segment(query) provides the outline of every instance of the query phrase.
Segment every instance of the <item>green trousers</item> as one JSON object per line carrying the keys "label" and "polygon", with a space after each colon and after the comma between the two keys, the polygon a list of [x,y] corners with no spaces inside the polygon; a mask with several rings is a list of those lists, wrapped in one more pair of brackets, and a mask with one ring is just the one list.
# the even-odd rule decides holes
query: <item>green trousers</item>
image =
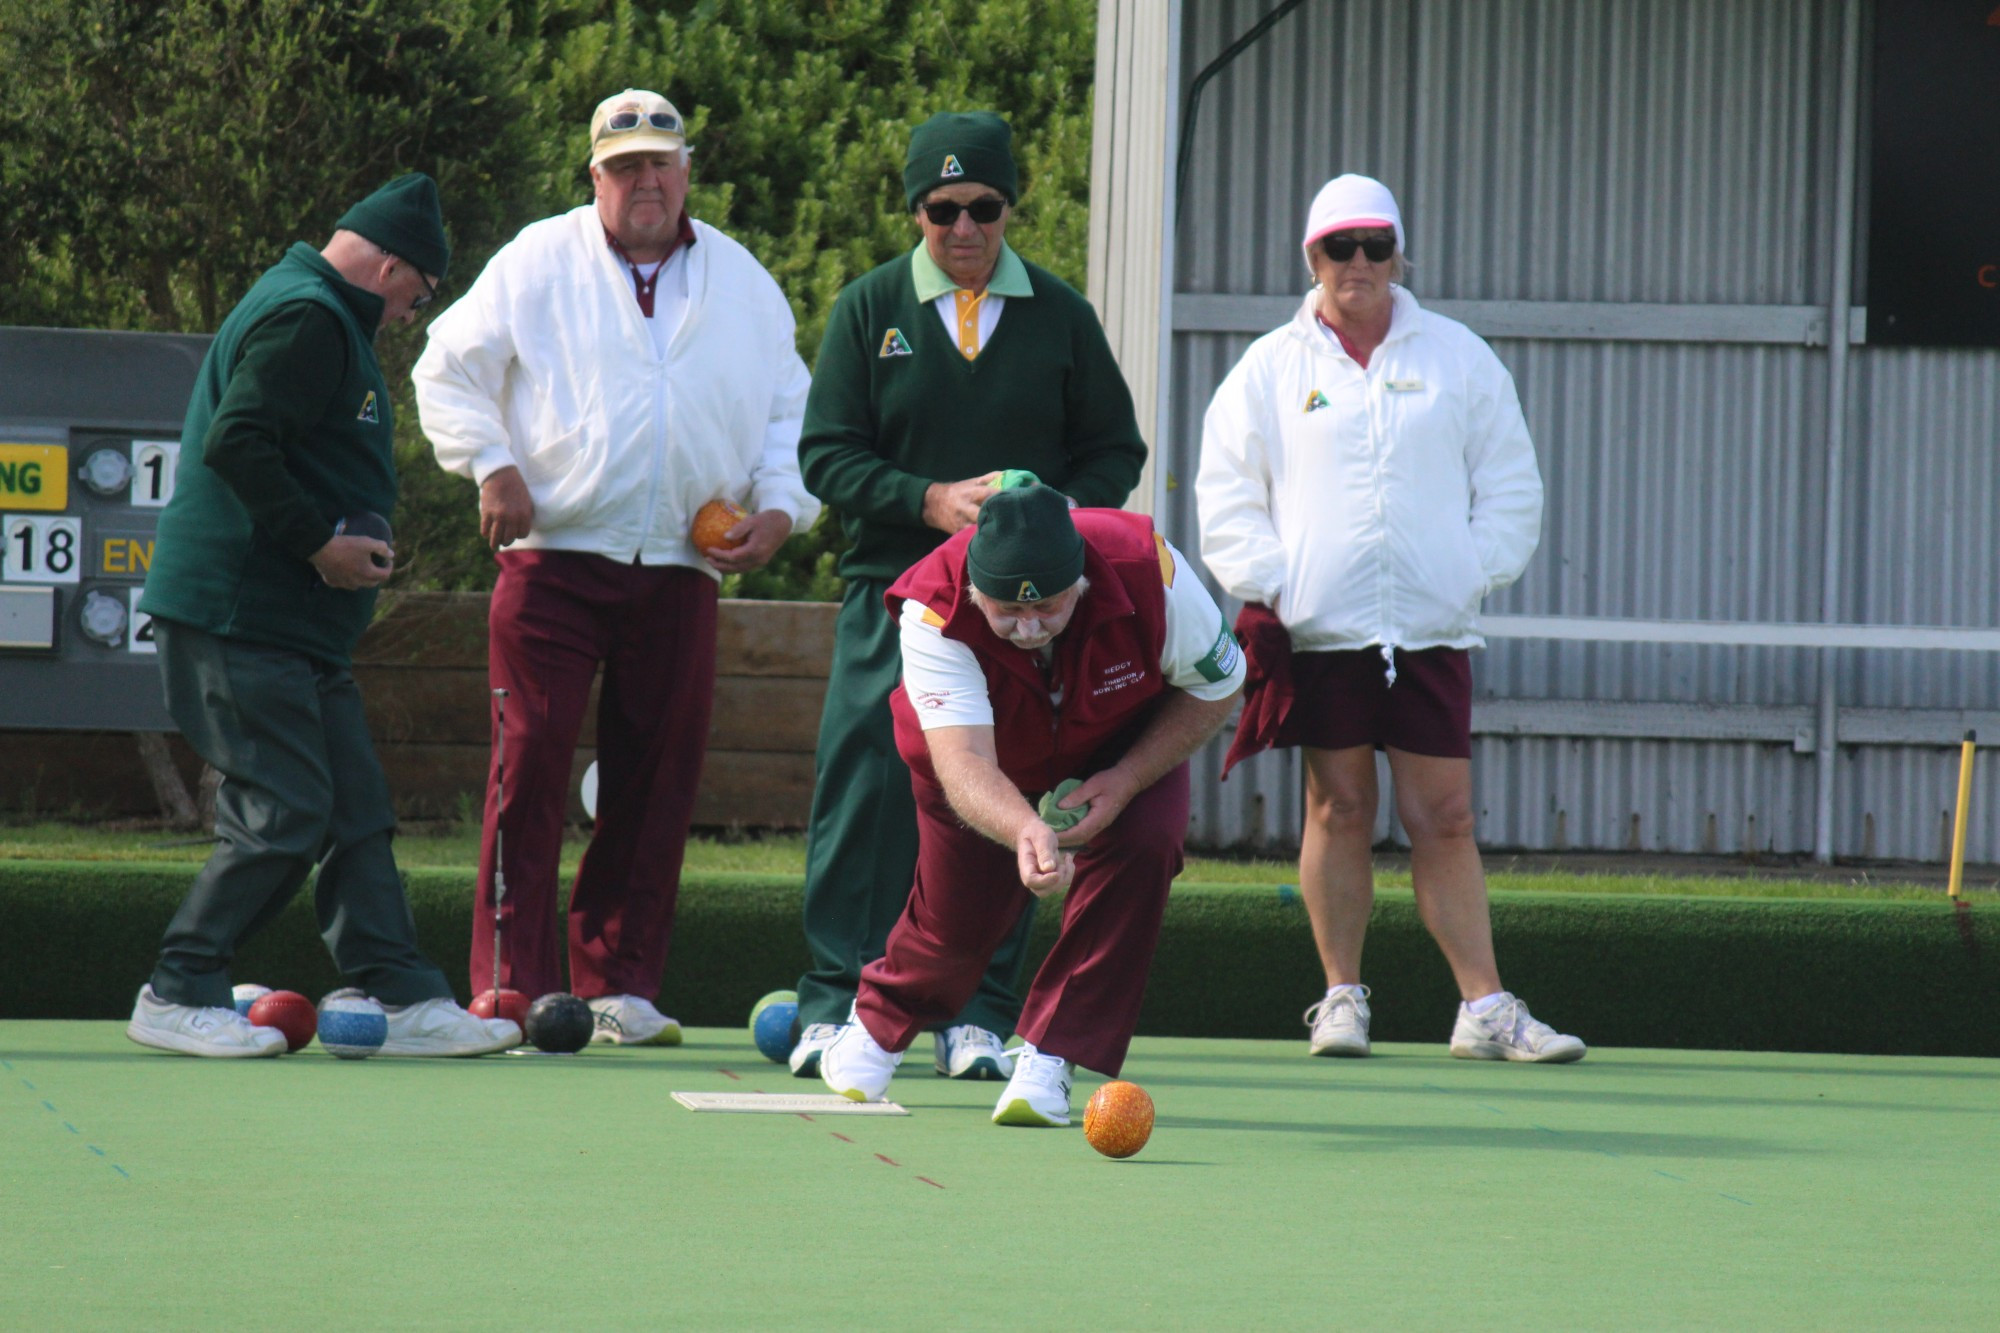
{"label": "green trousers", "polygon": [[216,848],[167,929],[151,984],[156,995],[170,1003],[223,1008],[233,1003],[229,966],[239,945],[273,920],[294,897],[316,864],[315,906],[319,928],[341,973],[353,984],[388,1004],[406,1004],[453,994],[443,974],[417,949],[413,920],[390,847],[395,823],[388,788],[367,731],[360,695],[351,672],[288,650],[214,635],[184,624],[155,621],[169,713],[194,750],[225,777],[217,795]]}
{"label": "green trousers", "polygon": [[[909,770],[897,751],[889,699],[902,680],[898,630],[883,606],[886,581],[849,578],[837,621],[833,660],[816,752],[815,785],[807,839],[804,921],[813,967],[798,982],[801,1023],[845,1023],[865,965],[883,954],[888,935],[907,903],[914,882],[918,834]],[[1022,1009],[1016,988],[1035,911],[1032,903],[994,956],[976,994],[952,1024],[972,1024],[1009,1037]]]}

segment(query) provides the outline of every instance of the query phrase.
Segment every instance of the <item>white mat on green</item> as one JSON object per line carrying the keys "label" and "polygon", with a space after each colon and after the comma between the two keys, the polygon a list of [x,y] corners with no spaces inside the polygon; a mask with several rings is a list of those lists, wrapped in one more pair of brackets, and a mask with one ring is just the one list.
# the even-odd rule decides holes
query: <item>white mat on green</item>
{"label": "white mat on green", "polygon": [[685,1092],[677,1091],[671,1094],[673,1099],[693,1111],[825,1115],[909,1115],[908,1110],[893,1102],[857,1102],[835,1094],[783,1094]]}

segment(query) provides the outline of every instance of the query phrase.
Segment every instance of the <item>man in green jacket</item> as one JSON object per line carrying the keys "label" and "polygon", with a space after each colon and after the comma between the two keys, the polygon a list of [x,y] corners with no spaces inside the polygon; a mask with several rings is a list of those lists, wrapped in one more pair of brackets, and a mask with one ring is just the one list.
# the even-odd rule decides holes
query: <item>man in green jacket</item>
{"label": "man in green jacket", "polygon": [[347,210],[322,251],[298,242],[262,276],[224,322],[202,364],[184,425],[174,493],[161,517],[141,609],[152,615],[169,711],[190,745],[225,778],[217,794],[217,846],[167,930],[156,969],[137,999],[127,1034],[139,1044],[197,1056],[272,1056],[287,1049],[284,1034],[237,1016],[228,969],[239,943],[276,918],[317,864],[315,902],[320,930],[341,972],[386,1013],[385,1055],[475,1055],[519,1044],[514,1022],[478,1019],[456,1005],[445,977],[420,951],[391,849],[394,815],[348,664],[394,562],[384,521],[397,500],[390,399],[373,338],[391,322],[409,323],[432,298],[450,260],[434,181],[410,173]]}
{"label": "man in green jacket", "polygon": [[[883,602],[890,582],[968,523],[1010,470],[1031,472],[1081,507],[1120,507],[1140,475],[1146,452],[1126,385],[1093,309],[1075,289],[1014,253],[1003,238],[1019,187],[1008,122],[989,112],[938,113],[912,131],[903,176],[906,198],[923,238],[914,250],[857,279],[840,293],[819,351],[798,452],[807,488],[843,515],[853,546],[840,563],[845,586],[816,757],[815,795],[809,824],[804,916],[813,967],[798,983],[802,1036],[789,1061],[796,1076],[815,1077],[821,1053],[848,1018],[863,965],[879,956],[912,888],[917,852],[916,810],[909,774],[896,749],[889,700],[900,679],[899,633]],[[1015,990],[1033,909],[995,956],[975,998],[934,1039],[937,1072],[953,1077],[1006,1079],[1012,1070],[1002,1046],[1021,1010]]]}

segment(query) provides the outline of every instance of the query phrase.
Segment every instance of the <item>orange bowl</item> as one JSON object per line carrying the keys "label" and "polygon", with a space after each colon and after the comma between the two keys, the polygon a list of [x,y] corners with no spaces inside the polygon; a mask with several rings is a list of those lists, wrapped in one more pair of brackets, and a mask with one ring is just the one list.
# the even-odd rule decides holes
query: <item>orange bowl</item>
{"label": "orange bowl", "polygon": [[743,544],[743,539],[729,540],[725,535],[731,528],[749,516],[748,510],[726,499],[715,499],[704,504],[695,516],[691,529],[691,539],[697,550],[730,549]]}
{"label": "orange bowl", "polygon": [[1148,1142],[1155,1118],[1154,1104],[1149,1095],[1135,1083],[1114,1081],[1102,1085],[1089,1099],[1084,1112],[1084,1135],[1091,1146],[1103,1155],[1116,1159],[1128,1158],[1139,1152]]}

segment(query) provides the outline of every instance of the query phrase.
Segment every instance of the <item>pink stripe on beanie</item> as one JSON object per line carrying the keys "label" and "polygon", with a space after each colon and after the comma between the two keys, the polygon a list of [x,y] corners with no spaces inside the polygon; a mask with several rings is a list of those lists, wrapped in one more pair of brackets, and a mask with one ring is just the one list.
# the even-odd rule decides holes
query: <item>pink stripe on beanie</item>
{"label": "pink stripe on beanie", "polygon": [[1394,231],[1398,251],[1405,249],[1405,236],[1399,208],[1391,191],[1381,181],[1351,173],[1334,178],[1320,189],[1310,207],[1302,245],[1307,251],[1322,237],[1335,231],[1360,227],[1389,227]]}

